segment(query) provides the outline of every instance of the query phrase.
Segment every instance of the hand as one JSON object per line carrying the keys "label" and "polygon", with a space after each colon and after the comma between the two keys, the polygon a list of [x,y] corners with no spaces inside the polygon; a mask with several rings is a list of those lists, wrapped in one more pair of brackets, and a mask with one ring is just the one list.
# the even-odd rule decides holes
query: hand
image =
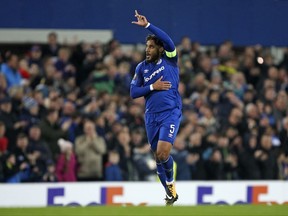
{"label": "hand", "polygon": [[21,169],[19,170],[23,170],[27,168],[28,168],[28,164],[26,162],[22,162],[24,163],[21,163],[19,168]]}
{"label": "hand", "polygon": [[256,159],[260,158],[260,157],[263,153],[263,151],[261,150],[256,150],[254,154],[254,156]]}
{"label": "hand", "polygon": [[135,16],[137,19],[137,23],[136,21],[132,21],[132,23],[143,27],[147,26],[148,22],[145,16],[138,14],[137,10],[135,10]]}
{"label": "hand", "polygon": [[229,162],[232,167],[236,167],[238,164],[237,157],[235,155],[229,154],[226,159],[226,161],[228,164]]}
{"label": "hand", "polygon": [[63,131],[67,131],[71,125],[72,124],[72,120],[70,119],[66,121],[62,124],[62,129]]}
{"label": "hand", "polygon": [[91,132],[87,133],[87,139],[90,141],[92,141],[97,137],[96,132],[92,131],[94,132]]}
{"label": "hand", "polygon": [[172,86],[170,81],[162,81],[163,76],[161,76],[157,81],[153,83],[153,89],[156,90],[169,90]]}
{"label": "hand", "polygon": [[265,127],[269,126],[270,122],[269,124],[269,120],[268,117],[263,117],[260,121],[260,126]]}
{"label": "hand", "polygon": [[19,121],[14,124],[14,129],[18,129],[26,126],[28,123],[27,121]]}
{"label": "hand", "polygon": [[261,155],[260,160],[263,161],[267,160],[268,159],[268,155],[265,153]]}

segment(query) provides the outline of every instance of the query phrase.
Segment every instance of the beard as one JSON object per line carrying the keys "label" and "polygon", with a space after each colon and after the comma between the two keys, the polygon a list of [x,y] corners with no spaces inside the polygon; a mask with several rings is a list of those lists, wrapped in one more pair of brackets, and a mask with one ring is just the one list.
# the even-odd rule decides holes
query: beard
{"label": "beard", "polygon": [[160,52],[156,52],[158,53],[150,54],[146,54],[146,60],[148,63],[157,62],[161,57],[162,56]]}

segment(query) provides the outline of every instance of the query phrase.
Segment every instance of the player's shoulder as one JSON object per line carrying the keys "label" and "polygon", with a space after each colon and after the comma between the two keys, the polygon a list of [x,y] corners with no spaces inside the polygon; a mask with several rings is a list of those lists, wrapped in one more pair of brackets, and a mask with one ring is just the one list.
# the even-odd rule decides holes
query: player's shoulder
{"label": "player's shoulder", "polygon": [[138,63],[136,67],[136,71],[140,71],[144,66],[145,68],[145,61],[142,61]]}

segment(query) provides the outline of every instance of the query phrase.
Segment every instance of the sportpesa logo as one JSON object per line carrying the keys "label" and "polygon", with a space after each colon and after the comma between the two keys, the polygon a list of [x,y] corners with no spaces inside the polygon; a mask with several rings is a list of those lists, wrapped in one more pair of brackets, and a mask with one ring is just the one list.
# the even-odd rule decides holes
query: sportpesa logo
{"label": "sportpesa logo", "polygon": [[165,67],[163,66],[161,67],[155,71],[148,77],[144,77],[144,81],[146,82],[150,81],[153,77],[165,69]]}

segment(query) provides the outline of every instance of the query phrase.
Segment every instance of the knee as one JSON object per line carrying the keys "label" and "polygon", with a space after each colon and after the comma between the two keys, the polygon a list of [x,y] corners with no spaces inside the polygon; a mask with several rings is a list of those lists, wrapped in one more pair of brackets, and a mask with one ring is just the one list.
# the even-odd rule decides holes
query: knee
{"label": "knee", "polygon": [[163,151],[157,151],[156,155],[158,160],[161,162],[166,161],[167,160],[169,156],[169,152]]}

